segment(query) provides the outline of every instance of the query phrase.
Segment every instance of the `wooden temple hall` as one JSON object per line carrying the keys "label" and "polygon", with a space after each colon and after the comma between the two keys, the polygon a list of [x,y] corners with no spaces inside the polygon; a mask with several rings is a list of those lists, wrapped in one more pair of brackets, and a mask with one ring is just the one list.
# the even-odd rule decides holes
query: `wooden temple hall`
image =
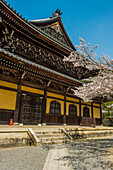
{"label": "wooden temple hall", "polygon": [[61,125],[65,124],[70,125],[86,125],[90,126],[95,125],[101,125],[101,105],[98,100],[91,103],[86,103],[81,99],[73,95],[72,88],[80,86],[84,83],[79,80],[94,74],[87,71],[87,75],[84,76],[85,68],[75,68],[72,64],[63,61],[64,56],[68,56],[75,49],[62,23],[61,14],[60,10],[55,11],[50,18],[38,20],[33,20],[29,21],[24,18],[12,8],[4,1],[0,0],[0,124],[8,124],[10,119],[13,119],[13,122],[20,124],[20,123],[32,125],[45,124],[49,125],[54,124]]}

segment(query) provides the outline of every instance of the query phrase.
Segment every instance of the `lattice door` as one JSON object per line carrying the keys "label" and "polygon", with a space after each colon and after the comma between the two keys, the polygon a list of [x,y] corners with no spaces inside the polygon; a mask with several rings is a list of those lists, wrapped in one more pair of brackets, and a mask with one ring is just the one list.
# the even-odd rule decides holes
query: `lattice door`
{"label": "lattice door", "polygon": [[41,116],[42,106],[42,100],[39,98],[35,98],[35,102],[34,100],[35,104],[32,109],[33,109],[32,122],[37,122],[37,120],[40,124],[41,120]]}
{"label": "lattice door", "polygon": [[41,118],[42,106],[42,98],[41,100],[39,96],[38,96],[27,94],[23,96],[22,106],[21,121],[26,124],[37,124],[41,122]]}
{"label": "lattice door", "polygon": [[25,122],[31,122],[31,117],[32,109],[30,104],[31,96],[26,95],[26,97],[24,94],[22,104],[22,120],[23,124]]}

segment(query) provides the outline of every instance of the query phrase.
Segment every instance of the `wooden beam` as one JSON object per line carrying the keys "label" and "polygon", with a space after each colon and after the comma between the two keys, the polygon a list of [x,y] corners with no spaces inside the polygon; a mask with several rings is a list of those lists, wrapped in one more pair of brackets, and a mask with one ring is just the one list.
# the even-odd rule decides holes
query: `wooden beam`
{"label": "wooden beam", "polygon": [[42,114],[42,118],[41,122],[43,123],[47,123],[45,121],[46,107],[47,97],[47,87],[44,91],[43,104]]}
{"label": "wooden beam", "polygon": [[66,121],[66,90],[64,93],[64,115],[63,120],[63,124],[64,124],[68,123]]}
{"label": "wooden beam", "polygon": [[20,82],[18,83],[17,92],[16,105],[15,111],[14,114],[14,124],[19,123],[19,113],[20,109],[21,97],[21,83]]}
{"label": "wooden beam", "polygon": [[91,101],[91,115],[93,119],[93,103]]}

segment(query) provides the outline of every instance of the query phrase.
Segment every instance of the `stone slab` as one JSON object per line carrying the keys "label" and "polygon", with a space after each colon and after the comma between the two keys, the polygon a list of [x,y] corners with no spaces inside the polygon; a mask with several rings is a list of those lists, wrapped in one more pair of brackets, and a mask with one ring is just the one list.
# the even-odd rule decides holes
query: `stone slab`
{"label": "stone slab", "polygon": [[59,145],[56,145],[58,146],[50,150],[47,157],[44,165],[43,170],[54,170],[52,169],[57,170],[70,170],[74,169],[70,166],[70,163],[65,159],[64,161],[64,157],[70,156],[69,155],[67,148],[63,147]]}

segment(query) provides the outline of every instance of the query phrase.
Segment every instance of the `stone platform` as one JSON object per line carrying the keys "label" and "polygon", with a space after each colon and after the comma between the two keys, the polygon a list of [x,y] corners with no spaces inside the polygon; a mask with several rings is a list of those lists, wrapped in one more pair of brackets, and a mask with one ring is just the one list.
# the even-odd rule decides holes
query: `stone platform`
{"label": "stone platform", "polygon": [[112,136],[113,134],[113,127],[110,127],[98,126],[94,128],[92,127],[74,126],[58,126],[52,125],[48,126],[24,125],[23,126],[15,125],[11,126],[7,125],[0,125],[0,147],[5,147],[20,146],[24,146],[28,144],[28,129],[30,128],[35,132],[33,133],[39,132],[45,134],[43,133],[54,131],[62,131],[62,128],[66,130],[67,134],[70,134],[68,135],[72,136],[73,140],[80,139],[86,139],[102,137],[107,136]]}

